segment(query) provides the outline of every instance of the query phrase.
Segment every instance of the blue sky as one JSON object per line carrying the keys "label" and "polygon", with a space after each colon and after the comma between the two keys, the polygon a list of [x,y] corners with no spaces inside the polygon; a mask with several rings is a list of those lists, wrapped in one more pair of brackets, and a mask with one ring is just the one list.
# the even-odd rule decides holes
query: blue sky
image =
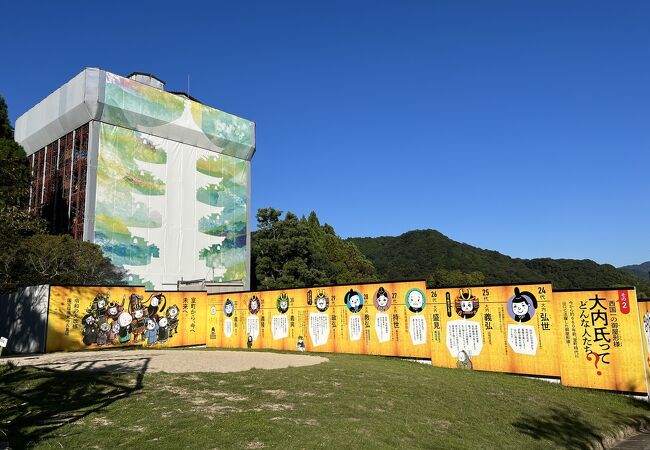
{"label": "blue sky", "polygon": [[1,3],[3,63],[0,67],[0,92],[8,102],[12,120],[84,68],[97,66],[126,76],[136,70],[158,74],[171,90],[185,90],[190,73],[190,93],[205,103],[257,122],[257,153],[253,160],[252,203],[254,209],[267,206],[306,215],[313,209],[343,237],[397,235],[412,229],[434,228],[456,240],[519,257],[587,258],[620,266],[650,260],[650,2],[493,1],[297,2],[182,2],[169,7],[162,3],[37,2],[26,1]]}

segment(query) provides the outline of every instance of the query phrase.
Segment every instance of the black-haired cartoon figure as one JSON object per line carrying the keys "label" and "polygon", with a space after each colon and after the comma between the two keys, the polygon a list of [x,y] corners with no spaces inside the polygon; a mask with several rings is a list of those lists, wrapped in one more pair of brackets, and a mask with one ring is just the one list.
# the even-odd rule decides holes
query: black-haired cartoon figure
{"label": "black-haired cartoon figure", "polygon": [[326,312],[329,307],[329,298],[326,296],[324,291],[319,291],[317,294],[315,302],[317,310],[321,312]]}
{"label": "black-haired cartoon figure", "polygon": [[253,344],[253,339],[252,335],[249,334],[247,338],[247,348],[250,349],[252,348]]}
{"label": "black-haired cartoon figure", "polygon": [[479,298],[472,294],[471,289],[460,289],[458,295],[455,299],[454,304],[456,313],[461,317],[465,319],[469,319],[475,316],[478,311],[479,307]]}
{"label": "black-haired cartoon figure", "polygon": [[461,350],[458,354],[458,359],[456,367],[460,369],[472,370],[473,367],[470,356],[465,350]]}
{"label": "black-haired cartoon figure", "polygon": [[120,326],[117,320],[114,321],[110,323],[110,330],[108,336],[108,343],[112,345],[116,344],[119,334],[120,330]]}
{"label": "black-haired cartoon figure", "polygon": [[106,313],[107,317],[114,321],[116,321],[124,309],[124,305],[126,298],[124,297],[122,301],[121,305],[115,302],[110,302],[107,309]]}
{"label": "black-haired cartoon figure", "polygon": [[106,295],[99,293],[94,298],[89,311],[97,320],[102,316],[106,315],[107,310],[108,306],[107,302],[109,297],[109,292],[107,291]]}
{"label": "black-haired cartoon figure", "polygon": [[127,311],[122,311],[122,312],[117,319],[120,327],[119,329],[118,338],[119,343],[126,343],[130,341],[131,337],[131,326],[133,319],[131,315]]}
{"label": "black-haired cartoon figure", "polygon": [[168,320],[166,316],[162,316],[164,317],[161,317],[158,323],[158,341],[161,343],[166,343],[169,338]]}
{"label": "black-haired cartoon figure", "polygon": [[249,300],[248,304],[248,308],[251,314],[256,314],[259,312],[260,308],[261,307],[259,298],[255,295],[254,294],[250,300]]}
{"label": "black-haired cartoon figure", "polygon": [[283,293],[277,298],[276,303],[276,307],[279,313],[284,314],[288,311],[289,305],[289,298],[287,294]]}
{"label": "black-haired cartoon figure", "polygon": [[647,348],[650,349],[650,312],[646,312],[643,317],[644,329],[645,334],[647,343]]}
{"label": "black-haired cartoon figure", "polygon": [[178,329],[179,321],[178,316],[179,312],[179,308],[175,303],[167,310],[166,317],[168,322],[169,330],[169,337],[171,338],[173,335],[178,333]]}
{"label": "black-haired cartoon figure", "polygon": [[299,336],[297,342],[297,350],[301,352],[304,352],[305,350],[305,345],[304,340],[302,336]]}
{"label": "black-haired cartoon figure", "polygon": [[391,297],[389,293],[381,286],[375,295],[374,300],[374,304],[377,310],[383,312],[390,308],[391,301]]}
{"label": "black-haired cartoon figure", "polygon": [[155,320],[151,318],[146,318],[146,327],[145,336],[147,340],[147,345],[150,346],[157,344],[158,332],[158,325]]}
{"label": "black-haired cartoon figure", "polygon": [[352,313],[356,313],[360,312],[363,307],[363,298],[362,294],[357,291],[350,289],[345,295],[345,303],[348,308]]}
{"label": "black-haired cartoon figure", "polygon": [[508,304],[508,311],[514,321],[522,323],[528,322],[533,316],[538,305],[536,297],[531,292],[525,291],[520,291],[518,287],[515,287],[514,296],[509,299]]}
{"label": "black-haired cartoon figure", "polygon": [[232,300],[228,299],[227,299],[224,304],[224,313],[226,317],[230,317],[233,315],[234,311],[234,304]]}
{"label": "black-haired cartoon figure", "polygon": [[108,339],[110,328],[110,326],[106,317],[101,316],[97,322],[97,330],[98,328],[97,337],[97,345],[100,346],[108,344]]}
{"label": "black-haired cartoon figure", "polygon": [[162,292],[157,294],[152,294],[148,300],[147,315],[150,318],[157,320],[158,318],[158,312],[163,312],[165,308],[166,304],[166,298]]}
{"label": "black-haired cartoon figure", "polygon": [[96,342],[97,338],[97,331],[96,320],[92,314],[89,311],[82,319],[83,328],[82,329],[83,343],[88,346]]}
{"label": "black-haired cartoon figure", "polygon": [[426,304],[426,301],[423,292],[416,288],[412,288],[414,289],[409,290],[407,294],[406,300],[406,304],[409,310],[414,313],[422,312]]}
{"label": "black-haired cartoon figure", "polygon": [[216,339],[216,332],[215,327],[212,327],[211,330],[210,335],[210,339],[212,339],[212,340]]}
{"label": "black-haired cartoon figure", "polygon": [[133,342],[138,343],[141,337],[144,341],[145,322],[148,312],[142,303],[143,297],[135,294],[131,294],[129,304],[129,314],[131,314],[133,318],[131,326],[133,335]]}

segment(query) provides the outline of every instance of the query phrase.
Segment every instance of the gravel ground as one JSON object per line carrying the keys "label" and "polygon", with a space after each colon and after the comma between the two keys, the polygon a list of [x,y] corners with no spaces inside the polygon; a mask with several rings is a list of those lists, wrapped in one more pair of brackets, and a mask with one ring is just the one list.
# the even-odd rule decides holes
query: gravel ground
{"label": "gravel ground", "polygon": [[285,354],[261,352],[188,350],[113,350],[78,352],[65,352],[0,359],[0,363],[12,362],[16,365],[61,370],[86,370],[108,372],[164,372],[175,373],[198,372],[234,372],[245,371],[253,368],[262,369],[274,369],[314,365],[327,362],[328,358],[301,354]]}

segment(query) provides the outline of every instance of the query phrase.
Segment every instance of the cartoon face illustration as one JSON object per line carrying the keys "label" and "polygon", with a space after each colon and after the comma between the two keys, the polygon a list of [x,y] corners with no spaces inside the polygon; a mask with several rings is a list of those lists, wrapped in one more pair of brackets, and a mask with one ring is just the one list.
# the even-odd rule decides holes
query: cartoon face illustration
{"label": "cartoon face illustration", "polygon": [[[210,314],[212,315],[216,315],[217,311],[217,310],[216,306],[212,305],[210,309]],[[168,316],[169,314],[172,309],[171,307],[168,311]]]}
{"label": "cartoon face illustration", "polygon": [[386,311],[390,307],[391,301],[390,294],[381,286],[375,295],[374,300],[374,304],[378,311]]}
{"label": "cartoon face illustration", "polygon": [[351,312],[356,313],[360,312],[363,307],[363,297],[361,293],[352,289],[346,293],[345,297],[345,301],[346,305]]}
{"label": "cartoon face illustration", "polygon": [[260,308],[260,301],[257,296],[254,295],[249,301],[249,303],[248,308],[251,314],[256,314],[259,312]]}
{"label": "cartoon face illustration", "polygon": [[458,353],[458,359],[460,362],[464,362],[468,360],[469,358],[469,357],[465,351],[463,350]]}
{"label": "cartoon face illustration", "polygon": [[478,312],[480,303],[478,298],[472,293],[471,289],[460,289],[458,295],[455,299],[454,304],[456,313],[462,318],[469,319],[475,316]]}
{"label": "cartoon face illustration", "polygon": [[414,289],[409,290],[406,297],[406,304],[409,310],[415,313],[419,313],[424,309],[425,305],[425,297],[423,292],[416,288],[412,288]]}
{"label": "cartoon face illustration", "polygon": [[168,326],[168,321],[166,317],[164,315],[159,321],[159,327],[163,328]]}
{"label": "cartoon face illustration", "polygon": [[150,330],[154,330],[156,326],[156,322],[155,321],[151,319],[147,319],[146,326],[147,329]]}
{"label": "cartoon face illustration", "polygon": [[97,305],[99,309],[102,309],[106,307],[106,302],[104,298],[99,298],[97,302]]}
{"label": "cartoon face illustration", "polygon": [[234,311],[234,304],[231,299],[227,299],[224,305],[224,313],[227,317],[231,317],[233,315]]}
{"label": "cartoon face illustration", "polygon": [[518,301],[514,301],[512,304],[513,312],[517,315],[522,316],[526,314],[528,314],[530,308],[528,302],[524,299],[522,299]]}
{"label": "cartoon face illustration", "polygon": [[288,311],[289,305],[289,299],[286,293],[282,293],[278,298],[276,302],[276,307],[278,311],[282,314],[284,314]]}
{"label": "cartoon face illustration", "polygon": [[95,323],[95,319],[92,315],[88,314],[83,318],[83,322],[88,325],[92,325]]}
{"label": "cartoon face illustration", "polygon": [[[174,305],[168,309],[167,314],[167,315],[170,319],[174,319],[178,316],[179,310],[178,306]],[[216,314],[216,307],[213,306],[214,310],[214,313],[212,314]]]}
{"label": "cartoon face illustration", "polygon": [[118,309],[117,305],[112,305],[114,306],[110,306],[107,311],[109,316],[114,317],[118,315]]}
{"label": "cartoon face illustration", "polygon": [[133,315],[135,319],[140,319],[144,316],[144,312],[142,309],[138,309],[134,311]]}
{"label": "cartoon face illustration", "polygon": [[521,323],[529,321],[533,316],[538,305],[536,297],[530,292],[526,291],[522,291],[517,287],[515,287],[514,294],[507,302],[507,306],[508,312],[512,319]]}
{"label": "cartoon face illustration", "polygon": [[131,315],[128,312],[124,311],[119,316],[117,321],[121,327],[126,327],[131,324],[133,319]]}
{"label": "cartoon face illustration", "polygon": [[118,321],[114,321],[113,323],[112,321],[111,329],[113,333],[119,333],[120,329],[120,325]]}
{"label": "cartoon face illustration", "polygon": [[105,331],[103,332],[108,332],[110,328],[110,326],[108,322],[104,321],[100,324],[100,330]]}
{"label": "cartoon face illustration", "polygon": [[324,291],[319,291],[316,297],[315,303],[317,308],[319,312],[324,312],[328,309],[329,305],[329,300]]}

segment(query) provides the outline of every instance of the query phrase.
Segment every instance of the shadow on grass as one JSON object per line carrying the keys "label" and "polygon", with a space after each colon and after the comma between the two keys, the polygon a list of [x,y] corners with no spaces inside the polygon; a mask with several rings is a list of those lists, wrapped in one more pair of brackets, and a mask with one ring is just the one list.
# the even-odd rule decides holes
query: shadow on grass
{"label": "shadow on grass", "polygon": [[[564,448],[575,449],[584,449],[593,448],[595,443],[604,444],[604,436],[598,432],[594,426],[584,419],[581,413],[576,411],[566,411],[554,408],[551,413],[543,416],[535,416],[527,414],[511,424],[520,432],[528,435],[537,440],[546,440]],[[617,428],[629,427],[638,431],[647,429],[650,425],[650,417],[646,414],[625,416],[617,414],[611,419]],[[634,405],[645,409],[641,402],[635,402]]]}
{"label": "shadow on grass", "polygon": [[[36,444],[40,439],[65,425],[76,422],[104,408],[117,401],[127,398],[143,388],[144,376],[151,358],[142,358],[140,367],[135,378],[125,376],[123,384],[112,372],[120,372],[133,371],[133,359],[124,359],[124,365],[128,364],[128,370],[121,366],[120,359],[111,360],[112,364],[101,372],[79,371],[60,371],[49,368],[5,366],[0,368],[0,446],[4,441],[12,448],[24,448]],[[90,360],[79,360],[73,365],[78,369],[88,369],[95,362]]]}

